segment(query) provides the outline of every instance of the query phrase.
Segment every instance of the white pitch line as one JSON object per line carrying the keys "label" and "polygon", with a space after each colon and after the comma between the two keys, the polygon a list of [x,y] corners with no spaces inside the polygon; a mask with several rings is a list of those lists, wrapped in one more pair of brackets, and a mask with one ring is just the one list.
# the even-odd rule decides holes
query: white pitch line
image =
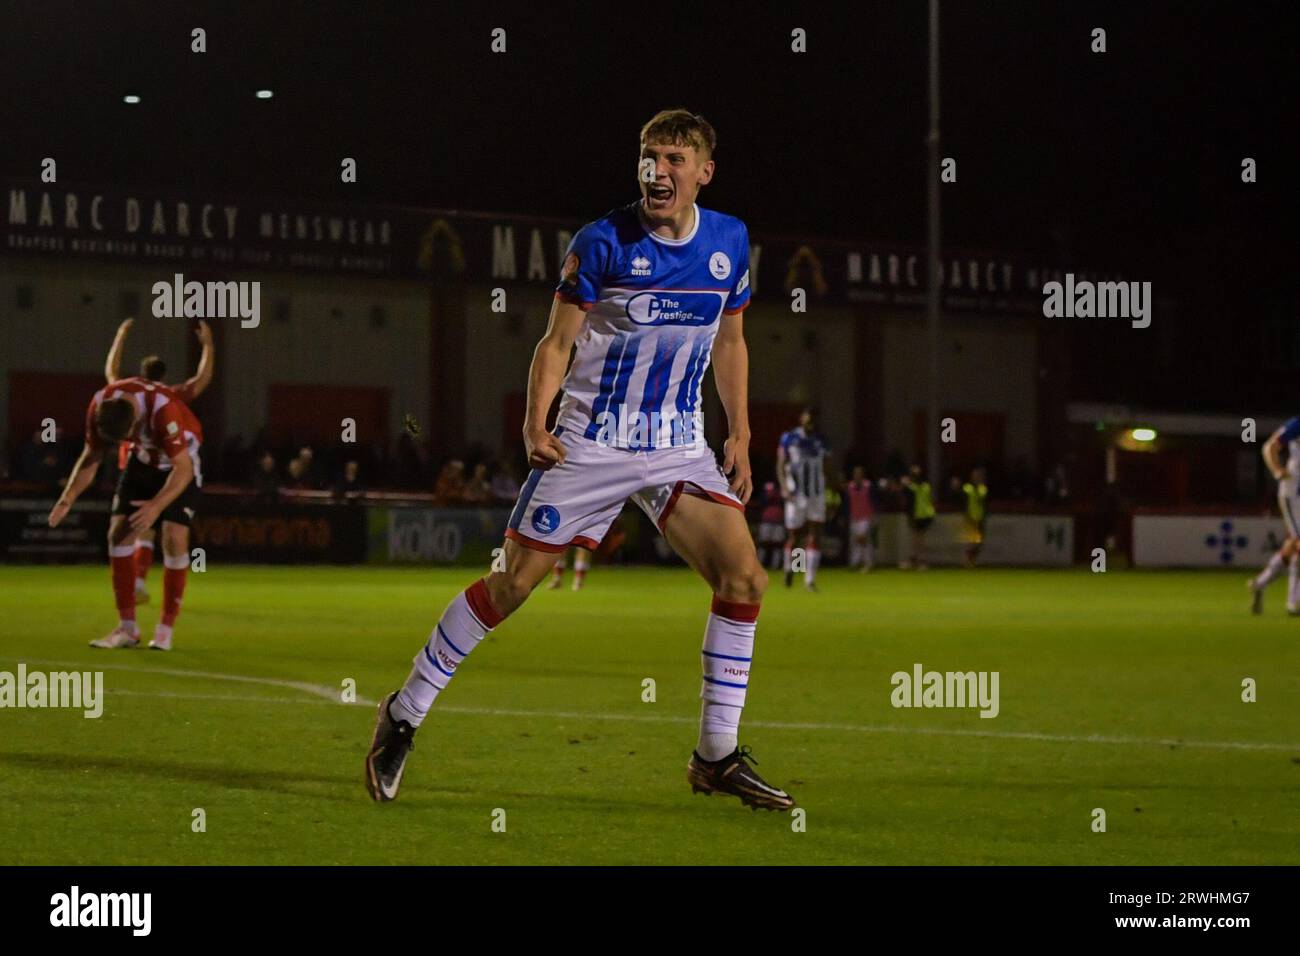
{"label": "white pitch line", "polygon": [[[82,670],[108,670],[125,671],[140,674],[158,674],[171,676],[250,683],[298,690],[337,703],[341,703],[341,688],[333,688],[308,682],[262,677],[151,667],[137,667],[121,664],[99,664],[95,662],[43,659],[30,659],[24,663],[35,664],[72,666]],[[355,703],[367,706],[376,706],[377,702],[359,697]]]}
{"label": "white pitch line", "polygon": [[[766,729],[967,737],[1032,740],[1045,742],[1132,745],[1254,751],[1300,751],[1300,743],[1187,740],[1170,738],[1147,738],[1109,735],[1074,735],[1019,731],[1001,731],[952,728],[914,728],[885,725],[865,725],[805,722],[750,721],[745,726]],[[696,718],[686,716],[530,710],[497,708],[443,706],[436,709],[443,712],[482,716],[497,716],[684,724],[696,724]],[[258,684],[299,690],[333,703],[341,703],[340,690],[323,685],[273,678],[160,668],[105,664],[98,669]],[[192,695],[170,692],[113,690],[108,693],[188,699],[289,703],[304,703],[291,698],[243,697],[220,695]],[[36,659],[25,663],[69,665],[86,670],[84,661]],[[359,697],[355,704],[374,708],[378,702]]]}
{"label": "white pitch line", "polygon": [[305,699],[298,697],[287,697],[214,694],[199,694],[179,692],[133,690],[118,688],[106,688],[105,693],[110,696],[121,696],[210,701],[226,701],[244,703],[264,703],[294,705],[329,706],[331,701],[313,699]]}

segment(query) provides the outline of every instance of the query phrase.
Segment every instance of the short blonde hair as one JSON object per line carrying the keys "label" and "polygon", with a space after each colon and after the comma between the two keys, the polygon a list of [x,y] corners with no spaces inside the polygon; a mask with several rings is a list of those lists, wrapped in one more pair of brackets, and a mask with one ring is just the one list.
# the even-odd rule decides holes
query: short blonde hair
{"label": "short blonde hair", "polygon": [[683,108],[661,110],[644,125],[640,133],[640,142],[642,146],[653,143],[666,143],[693,147],[707,159],[711,158],[717,146],[716,132],[710,123],[702,117]]}

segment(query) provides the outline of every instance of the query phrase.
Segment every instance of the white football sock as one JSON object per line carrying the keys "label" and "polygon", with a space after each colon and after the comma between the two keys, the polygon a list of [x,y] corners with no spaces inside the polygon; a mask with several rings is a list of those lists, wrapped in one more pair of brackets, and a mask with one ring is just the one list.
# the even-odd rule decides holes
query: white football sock
{"label": "white football sock", "polygon": [[1265,568],[1254,580],[1254,589],[1259,590],[1265,588],[1270,583],[1279,575],[1283,566],[1283,559],[1280,553],[1275,553],[1271,558]]}
{"label": "white football sock", "polygon": [[820,549],[809,546],[806,551],[806,565],[804,575],[806,584],[810,584],[814,583],[816,572],[821,554]]}
{"label": "white football sock", "polygon": [[1294,555],[1289,559],[1288,574],[1288,609],[1294,609],[1300,602],[1300,556]]}
{"label": "white football sock", "polygon": [[414,665],[404,685],[390,704],[390,715],[418,727],[425,717],[439,693],[444,690],[462,662],[502,617],[491,607],[482,580],[457,595],[449,604],[426,644],[414,659]]}
{"label": "white football sock", "polygon": [[746,695],[759,605],[725,601],[715,596],[706,628],[702,653],[703,675],[701,697],[703,701],[699,740],[696,750],[703,759],[713,761],[723,758],[736,749],[739,722]]}

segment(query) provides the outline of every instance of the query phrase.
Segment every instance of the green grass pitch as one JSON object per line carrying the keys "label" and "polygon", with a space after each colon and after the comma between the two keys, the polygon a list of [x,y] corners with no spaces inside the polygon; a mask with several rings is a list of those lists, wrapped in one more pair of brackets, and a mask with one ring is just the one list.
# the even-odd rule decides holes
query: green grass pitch
{"label": "green grass pitch", "polygon": [[[539,591],[474,653],[419,732],[398,802],[375,806],[362,789],[362,764],[378,697],[398,685],[446,602],[475,577],[473,569],[220,567],[191,577],[173,653],[88,649],[113,623],[105,567],[0,567],[0,670],[104,669],[106,711],[97,721],[72,710],[0,710],[0,864],[1296,864],[1300,854],[1300,621],[1285,616],[1279,582],[1262,618],[1247,615],[1243,574],[992,570],[821,574],[819,595],[773,585],[765,601],[741,740],[752,744],[762,774],[793,792],[806,812],[801,833],[790,815],[748,811],[734,799],[693,795],[684,780],[699,708],[699,649],[710,595],[687,570],[596,568],[582,593]],[[1000,714],[982,720],[974,710],[893,708],[890,675],[919,662],[927,669],[999,671]],[[154,603],[139,612],[146,634],[156,620],[161,576],[154,571]],[[350,677],[362,702],[347,706],[336,697]],[[1257,703],[1241,701],[1246,677],[1257,681]],[[1106,833],[1093,832],[1093,808],[1106,810]],[[644,678],[655,680],[656,701],[642,701]],[[192,832],[194,809],[204,810],[206,831]],[[505,811],[505,833],[492,829],[497,809]]]}

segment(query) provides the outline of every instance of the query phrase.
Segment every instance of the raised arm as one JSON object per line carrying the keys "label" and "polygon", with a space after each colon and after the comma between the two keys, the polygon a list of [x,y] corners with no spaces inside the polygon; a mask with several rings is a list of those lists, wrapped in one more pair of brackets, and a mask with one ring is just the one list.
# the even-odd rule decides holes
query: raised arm
{"label": "raised arm", "polygon": [[211,382],[214,370],[215,352],[212,333],[206,321],[200,320],[196,335],[202,344],[202,351],[196,374],[185,382],[182,388],[187,400],[191,400],[203,392]]}
{"label": "raised arm", "polygon": [[546,428],[546,418],[552,403],[560,388],[569,360],[571,349],[585,318],[585,313],[580,306],[557,298],[554,302],[546,331],[536,347],[529,373],[527,408],[523,431],[523,437],[530,467],[547,469],[565,460],[565,448]]}
{"label": "raised arm", "polygon": [[106,359],[104,375],[108,384],[112,384],[121,377],[119,373],[121,357],[127,335],[134,321],[131,317],[121,323],[116,333]]}

